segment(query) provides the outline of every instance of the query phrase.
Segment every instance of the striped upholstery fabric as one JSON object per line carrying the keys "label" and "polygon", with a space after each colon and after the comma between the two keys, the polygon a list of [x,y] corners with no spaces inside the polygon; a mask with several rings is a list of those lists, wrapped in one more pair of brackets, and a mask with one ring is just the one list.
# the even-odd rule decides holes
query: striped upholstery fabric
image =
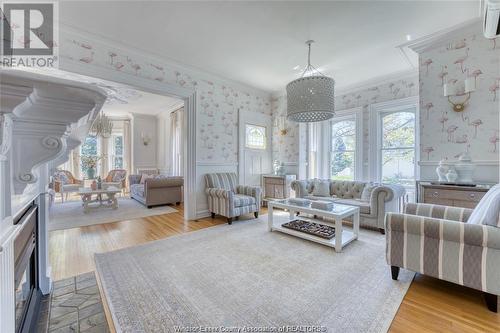
{"label": "striped upholstery fabric", "polygon": [[261,206],[261,189],[258,187],[237,185],[236,173],[214,173],[205,175],[206,188],[206,192],[208,199],[208,207],[210,212],[230,218],[249,213],[258,212]]}
{"label": "striped upholstery fabric", "polygon": [[214,173],[210,174],[205,174],[206,186],[208,188],[216,188],[230,190],[236,193],[237,178],[235,173]]}
{"label": "striped upholstery fabric", "polygon": [[389,265],[400,267],[493,294],[500,295],[500,229],[492,226],[465,223],[472,212],[470,209],[423,204],[407,204],[405,208],[406,214],[386,213],[386,257]]}

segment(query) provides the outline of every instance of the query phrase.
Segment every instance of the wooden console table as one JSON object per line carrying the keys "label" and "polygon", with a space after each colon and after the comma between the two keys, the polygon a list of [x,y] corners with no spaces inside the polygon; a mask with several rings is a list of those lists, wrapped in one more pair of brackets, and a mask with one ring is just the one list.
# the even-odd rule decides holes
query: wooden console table
{"label": "wooden console table", "polygon": [[491,187],[495,185],[486,183],[478,184],[475,186],[468,186],[452,185],[444,183],[437,183],[426,181],[417,181],[417,202],[459,207],[471,208],[475,208],[481,199]]}
{"label": "wooden console table", "polygon": [[270,200],[282,199],[286,199],[290,197],[291,186],[291,182],[296,179],[296,175],[262,175],[263,195],[263,202],[266,203]]}

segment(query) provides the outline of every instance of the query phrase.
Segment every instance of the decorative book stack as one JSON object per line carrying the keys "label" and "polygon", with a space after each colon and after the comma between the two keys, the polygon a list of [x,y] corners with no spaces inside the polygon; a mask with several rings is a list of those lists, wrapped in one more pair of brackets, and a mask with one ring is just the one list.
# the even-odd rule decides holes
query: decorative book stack
{"label": "decorative book stack", "polygon": [[332,210],[334,206],[334,203],[329,201],[323,201],[319,200],[317,201],[313,201],[311,204],[311,208],[315,209],[324,210]]}

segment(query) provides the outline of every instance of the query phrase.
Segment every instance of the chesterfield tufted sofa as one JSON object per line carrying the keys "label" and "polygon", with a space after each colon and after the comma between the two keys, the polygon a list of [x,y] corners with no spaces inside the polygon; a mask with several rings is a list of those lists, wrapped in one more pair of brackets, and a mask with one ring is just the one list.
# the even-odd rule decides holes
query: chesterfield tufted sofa
{"label": "chesterfield tufted sofa", "polygon": [[129,175],[130,193],[130,197],[150,208],[161,205],[174,204],[179,205],[182,201],[183,177],[170,177],[157,175],[157,176],[145,179],[141,182],[142,175]]}
{"label": "chesterfield tufted sofa", "polygon": [[[360,208],[360,225],[376,228],[378,228],[382,234],[385,230],[384,223],[385,212],[398,212],[405,193],[405,189],[399,185],[374,184],[369,182],[353,181],[319,180],[299,180],[291,182],[291,186],[295,193],[296,197],[317,200],[332,201],[337,203],[356,206]],[[317,194],[314,187],[318,186],[318,182],[329,182],[329,192],[321,195]]]}
{"label": "chesterfield tufted sofa", "polygon": [[257,218],[261,205],[261,188],[253,186],[237,185],[237,178],[235,173],[213,173],[205,175],[206,188],[206,192],[208,199],[208,207],[213,219],[215,214],[219,214],[227,218],[228,224],[232,224],[233,218],[237,219],[241,215],[249,213],[254,213],[255,218]]}

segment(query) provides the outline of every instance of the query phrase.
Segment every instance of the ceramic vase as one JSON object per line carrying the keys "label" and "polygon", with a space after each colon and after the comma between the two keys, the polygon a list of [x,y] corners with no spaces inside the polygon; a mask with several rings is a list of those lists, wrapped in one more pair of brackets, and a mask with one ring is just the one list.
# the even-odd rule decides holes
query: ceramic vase
{"label": "ceramic vase", "polygon": [[445,160],[441,160],[439,163],[438,167],[436,168],[436,172],[438,176],[438,180],[441,182],[446,182],[447,180],[446,175],[449,169],[451,164],[447,161]]}
{"label": "ceramic vase", "polygon": [[458,174],[457,173],[453,167],[450,167],[447,173],[446,172],[446,177],[447,181],[452,183],[456,182],[457,178],[458,178]]}
{"label": "ceramic vase", "polygon": [[87,175],[88,179],[94,179],[95,177],[95,169],[93,168],[88,168],[87,171]]}
{"label": "ceramic vase", "polygon": [[473,183],[473,178],[472,178],[475,168],[475,164],[473,163],[471,158],[468,152],[464,152],[466,153],[461,154],[458,161],[455,166],[456,170],[458,174],[458,181],[461,183]]}

